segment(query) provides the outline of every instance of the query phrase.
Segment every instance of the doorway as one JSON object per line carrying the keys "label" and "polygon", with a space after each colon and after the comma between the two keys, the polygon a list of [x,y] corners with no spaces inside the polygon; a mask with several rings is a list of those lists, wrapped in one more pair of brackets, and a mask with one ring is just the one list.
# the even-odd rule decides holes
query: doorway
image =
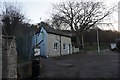
{"label": "doorway", "polygon": [[71,52],[71,46],[72,45],[68,44],[68,54],[72,53]]}

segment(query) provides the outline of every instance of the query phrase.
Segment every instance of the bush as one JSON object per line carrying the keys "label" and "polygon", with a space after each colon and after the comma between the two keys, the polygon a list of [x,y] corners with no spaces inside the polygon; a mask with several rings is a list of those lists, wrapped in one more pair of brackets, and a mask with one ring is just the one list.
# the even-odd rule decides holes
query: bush
{"label": "bush", "polygon": [[19,63],[17,67],[18,73],[18,78],[22,78],[22,79],[31,77],[32,75],[32,62],[30,61],[25,62],[20,64]]}
{"label": "bush", "polygon": [[117,45],[117,47],[120,51],[120,41],[118,41],[116,47]]}

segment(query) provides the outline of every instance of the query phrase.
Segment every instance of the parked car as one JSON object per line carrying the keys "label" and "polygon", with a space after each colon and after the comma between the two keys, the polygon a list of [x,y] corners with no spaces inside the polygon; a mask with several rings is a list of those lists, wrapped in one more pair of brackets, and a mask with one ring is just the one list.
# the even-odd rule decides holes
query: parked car
{"label": "parked car", "polygon": [[111,43],[110,46],[110,50],[116,50],[117,48],[116,43]]}
{"label": "parked car", "polygon": [[110,46],[110,50],[113,50],[111,51],[116,50],[120,50],[120,39],[116,39],[116,42],[115,43],[111,43]]}

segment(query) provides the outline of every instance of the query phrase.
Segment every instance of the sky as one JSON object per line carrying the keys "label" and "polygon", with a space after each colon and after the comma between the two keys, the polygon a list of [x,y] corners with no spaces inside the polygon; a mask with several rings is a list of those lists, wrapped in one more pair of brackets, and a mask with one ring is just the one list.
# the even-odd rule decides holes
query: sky
{"label": "sky", "polygon": [[[25,15],[29,20],[30,18],[30,22],[33,24],[40,23],[38,22],[43,21],[49,19],[53,10],[52,11],[53,7],[52,9],[52,4],[54,4],[64,1],[71,1],[69,0],[3,0],[0,2],[15,2],[20,3],[20,6],[22,6],[22,10]],[[118,29],[118,13],[114,13],[114,15],[110,18],[113,18],[106,22],[110,22],[115,23],[113,24],[115,29]],[[114,4],[118,4],[118,3],[120,0],[93,0],[96,1],[101,1],[105,2],[105,3],[108,7],[112,7],[110,6]]]}

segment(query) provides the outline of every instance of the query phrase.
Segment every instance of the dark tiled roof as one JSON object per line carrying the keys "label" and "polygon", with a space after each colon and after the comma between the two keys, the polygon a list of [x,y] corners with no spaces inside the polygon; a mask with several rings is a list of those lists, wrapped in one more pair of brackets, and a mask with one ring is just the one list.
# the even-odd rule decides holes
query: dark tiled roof
{"label": "dark tiled roof", "polygon": [[57,30],[52,28],[48,26],[49,27],[45,26],[43,28],[49,33],[53,34],[62,35],[60,36],[72,37],[72,34],[62,30]]}

